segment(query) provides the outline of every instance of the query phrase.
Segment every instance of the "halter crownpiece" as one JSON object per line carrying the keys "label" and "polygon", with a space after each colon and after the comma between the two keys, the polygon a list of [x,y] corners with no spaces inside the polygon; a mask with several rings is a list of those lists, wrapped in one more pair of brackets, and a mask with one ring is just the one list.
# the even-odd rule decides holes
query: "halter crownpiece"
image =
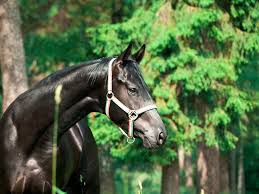
{"label": "halter crownpiece", "polygon": [[111,101],[112,101],[125,112],[127,113],[129,119],[128,130],[128,134],[124,132],[124,130],[119,127],[119,128],[124,136],[125,135],[127,138],[128,143],[133,143],[135,139],[133,136],[133,132],[134,122],[137,118],[138,120],[139,115],[150,110],[157,109],[156,105],[154,104],[148,105],[136,110],[132,109],[129,108],[125,105],[117,98],[115,96],[112,90],[112,65],[116,58],[112,58],[114,59],[111,59],[108,65],[108,80],[107,87],[106,102],[105,111],[106,115],[110,118],[109,112]]}

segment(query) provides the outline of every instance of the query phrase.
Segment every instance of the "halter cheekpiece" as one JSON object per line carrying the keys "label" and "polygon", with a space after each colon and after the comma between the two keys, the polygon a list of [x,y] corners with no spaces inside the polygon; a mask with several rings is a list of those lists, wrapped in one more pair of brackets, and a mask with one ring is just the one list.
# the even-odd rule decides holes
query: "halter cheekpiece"
{"label": "halter cheekpiece", "polygon": [[129,108],[125,105],[117,98],[115,96],[112,90],[112,65],[116,58],[112,58],[114,59],[111,59],[108,65],[108,80],[107,87],[106,102],[105,111],[106,115],[110,118],[109,112],[111,101],[112,101],[125,112],[127,113],[129,119],[128,126],[128,134],[124,132],[124,130],[120,128],[119,129],[121,130],[122,134],[126,136],[127,137],[127,141],[128,143],[132,143],[136,140],[135,139],[133,136],[133,132],[134,122],[137,118],[138,120],[139,115],[150,110],[157,109],[157,108],[155,104],[148,105],[136,110],[132,109]]}

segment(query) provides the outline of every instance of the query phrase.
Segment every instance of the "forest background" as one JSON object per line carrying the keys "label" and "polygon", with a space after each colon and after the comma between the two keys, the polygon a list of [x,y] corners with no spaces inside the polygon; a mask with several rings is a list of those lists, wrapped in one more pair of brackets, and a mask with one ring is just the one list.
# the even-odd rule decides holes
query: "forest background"
{"label": "forest background", "polygon": [[167,128],[169,135],[166,144],[158,150],[147,150],[142,147],[140,140],[132,145],[128,145],[116,126],[111,123],[104,115],[92,114],[87,118],[98,144],[101,169],[101,194],[132,194],[137,192],[141,183],[143,187],[143,193],[154,194],[200,193],[202,188],[206,194],[229,193],[236,194],[259,193],[259,53],[259,2],[255,0],[145,0],[109,0],[105,1],[95,0],[0,0],[0,57],[2,85],[0,99],[4,111],[15,96],[54,71],[81,62],[119,54],[132,39],[137,50],[144,42],[147,46],[146,54],[140,65],[147,83],[150,88]]}

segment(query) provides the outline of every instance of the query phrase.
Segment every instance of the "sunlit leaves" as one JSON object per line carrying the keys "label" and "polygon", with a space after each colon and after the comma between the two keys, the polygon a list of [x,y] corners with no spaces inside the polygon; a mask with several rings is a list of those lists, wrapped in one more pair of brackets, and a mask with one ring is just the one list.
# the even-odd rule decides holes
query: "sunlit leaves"
{"label": "sunlit leaves", "polygon": [[235,112],[236,113],[241,116],[242,115],[251,110],[253,106],[253,104],[249,99],[246,93],[234,90],[229,94],[229,98],[227,100],[225,108],[229,110],[231,110]]}
{"label": "sunlit leaves", "polygon": [[193,38],[197,39],[200,37],[196,36],[195,38],[195,35],[200,34],[202,30],[207,30],[219,21],[221,14],[221,12],[217,10],[212,9],[210,10],[196,8],[192,10],[190,9],[192,8],[184,7],[183,10],[179,11],[176,13],[177,29],[177,34],[184,37],[189,38]]}
{"label": "sunlit leaves", "polygon": [[234,0],[230,2],[230,13],[231,15],[234,19],[234,24],[240,28],[246,31],[251,32],[256,32],[258,29],[258,23],[259,15],[258,11],[259,5],[258,1],[254,0]]}
{"label": "sunlit leaves", "polygon": [[58,13],[59,9],[59,8],[58,4],[53,4],[49,10],[47,16],[48,14],[48,17],[52,18],[53,17]]}
{"label": "sunlit leaves", "polygon": [[212,126],[216,127],[220,125],[226,126],[230,123],[231,119],[227,113],[222,109],[220,108],[216,108],[212,113],[208,115],[208,117],[206,121],[206,126],[214,125]]}
{"label": "sunlit leaves", "polygon": [[175,32],[169,26],[169,29],[164,27],[156,26],[158,28],[154,30],[155,39],[150,43],[149,47],[148,47],[150,52],[153,56],[157,56],[158,55],[162,57],[167,58],[171,56],[173,54],[178,52],[179,51],[179,47],[175,37]]}
{"label": "sunlit leaves", "polygon": [[206,8],[212,6],[214,2],[214,0],[185,0],[186,3],[190,5],[199,7]]}
{"label": "sunlit leaves", "polygon": [[95,138],[97,143],[104,146],[105,145],[107,146],[116,145],[116,141],[118,144],[121,140],[122,135],[119,130],[107,117],[107,116],[99,114],[92,114],[90,117],[89,122],[90,126],[96,130],[93,130],[93,134]]}

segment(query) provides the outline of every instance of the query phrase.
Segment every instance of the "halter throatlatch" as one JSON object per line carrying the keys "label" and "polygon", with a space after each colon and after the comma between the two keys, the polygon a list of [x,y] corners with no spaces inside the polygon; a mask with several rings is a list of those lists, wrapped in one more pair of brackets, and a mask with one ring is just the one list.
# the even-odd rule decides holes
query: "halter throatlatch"
{"label": "halter throatlatch", "polygon": [[124,132],[124,130],[120,128],[119,129],[121,130],[122,134],[126,136],[127,137],[127,141],[128,143],[132,143],[136,140],[135,139],[133,136],[133,132],[134,122],[139,116],[141,114],[147,111],[157,108],[155,104],[148,105],[139,109],[135,110],[133,108],[133,110],[129,108],[125,105],[117,98],[115,96],[112,90],[112,65],[116,58],[114,58],[109,62],[108,67],[108,82],[106,98],[106,102],[105,111],[106,115],[110,118],[109,112],[111,101],[112,101],[118,106],[125,112],[127,113],[129,119],[128,126],[128,134]]}

